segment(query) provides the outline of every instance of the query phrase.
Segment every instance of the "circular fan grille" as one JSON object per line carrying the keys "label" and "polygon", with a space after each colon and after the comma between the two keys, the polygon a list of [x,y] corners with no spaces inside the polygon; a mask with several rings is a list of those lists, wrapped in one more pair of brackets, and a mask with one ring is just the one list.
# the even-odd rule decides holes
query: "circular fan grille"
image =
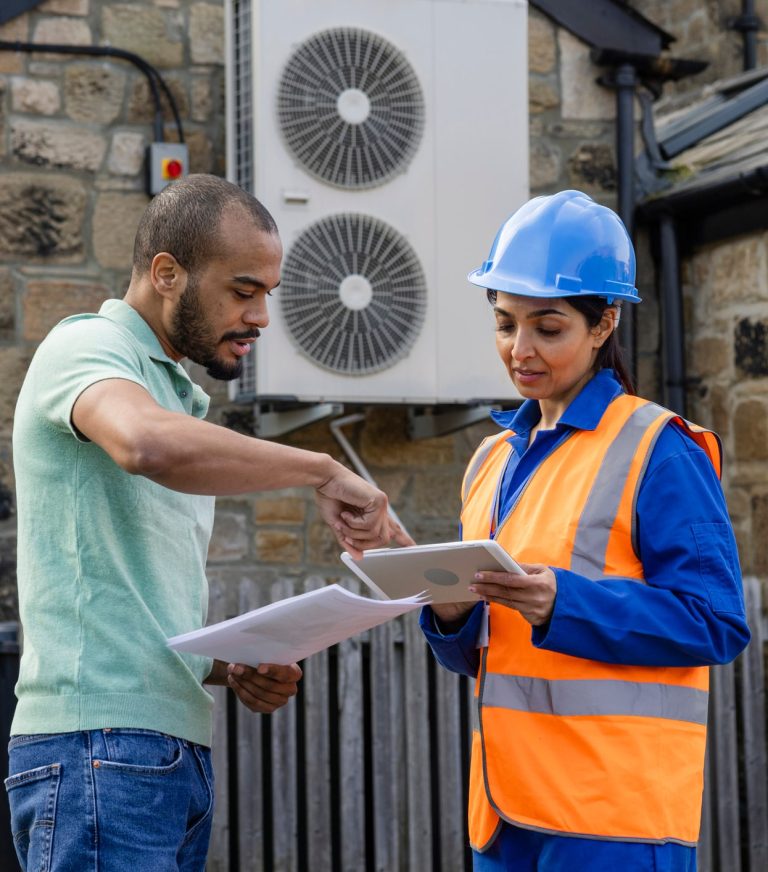
{"label": "circular fan grille", "polygon": [[426,308],[426,283],[419,260],[408,242],[392,227],[377,219],[362,214],[337,214],[325,218],[308,227],[292,247],[285,261],[279,297],[288,332],[300,350],[320,366],[338,373],[353,375],[370,374],[387,368],[406,355],[419,335]]}
{"label": "circular fan grille", "polygon": [[345,188],[368,188],[380,184],[396,173],[404,170],[418,146],[424,126],[424,100],[418,80],[410,64],[398,49],[382,37],[363,29],[337,28],[317,33],[298,48],[284,69],[278,89],[278,120],[288,147],[309,172],[327,182]]}

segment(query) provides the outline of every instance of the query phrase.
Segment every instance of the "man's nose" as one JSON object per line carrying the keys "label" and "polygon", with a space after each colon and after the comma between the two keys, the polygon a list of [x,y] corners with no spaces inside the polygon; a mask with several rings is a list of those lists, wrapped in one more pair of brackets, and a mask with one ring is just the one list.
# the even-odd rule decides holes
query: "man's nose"
{"label": "man's nose", "polygon": [[253,300],[243,314],[243,322],[250,326],[252,325],[261,328],[267,327],[269,323],[269,317],[266,296],[261,300]]}

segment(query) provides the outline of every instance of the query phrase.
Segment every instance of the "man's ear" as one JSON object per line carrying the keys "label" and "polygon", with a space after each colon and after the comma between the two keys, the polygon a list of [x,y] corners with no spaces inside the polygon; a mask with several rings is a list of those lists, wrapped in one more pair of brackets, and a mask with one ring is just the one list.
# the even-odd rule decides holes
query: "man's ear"
{"label": "man's ear", "polygon": [[165,298],[176,299],[183,293],[187,282],[187,272],[170,253],[160,252],[154,256],[149,271],[151,283],[159,295]]}

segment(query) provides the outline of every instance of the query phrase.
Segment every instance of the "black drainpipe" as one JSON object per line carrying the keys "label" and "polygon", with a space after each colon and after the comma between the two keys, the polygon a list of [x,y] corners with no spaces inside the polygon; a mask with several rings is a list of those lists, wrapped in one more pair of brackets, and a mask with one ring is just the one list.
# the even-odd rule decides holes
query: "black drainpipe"
{"label": "black drainpipe", "polygon": [[685,375],[685,359],[682,294],[680,279],[679,258],[676,225],[672,215],[664,211],[658,219],[659,259],[659,293],[662,309],[661,327],[662,331],[662,387],[664,404],[671,410],[683,416],[686,412]]}
{"label": "black drainpipe", "polygon": [[[634,153],[635,119],[634,106],[637,77],[635,67],[627,62],[617,67],[613,80],[613,84],[616,90],[616,143],[618,186],[618,213],[631,237],[634,232],[635,192],[634,175]],[[636,379],[636,342],[635,319],[632,303],[622,306],[622,313],[619,329],[620,340],[625,352],[630,372]]]}

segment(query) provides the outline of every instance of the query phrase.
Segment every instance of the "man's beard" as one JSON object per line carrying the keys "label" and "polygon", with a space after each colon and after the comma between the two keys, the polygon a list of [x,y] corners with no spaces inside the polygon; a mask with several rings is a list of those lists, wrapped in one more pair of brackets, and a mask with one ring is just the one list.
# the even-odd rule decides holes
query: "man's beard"
{"label": "man's beard", "polygon": [[199,285],[196,277],[190,275],[187,286],[180,298],[173,316],[170,338],[172,346],[183,356],[205,367],[211,377],[220,380],[232,380],[239,377],[242,371],[242,358],[229,363],[217,357],[217,350],[221,341],[251,339],[259,332],[255,329],[239,333],[228,333],[218,339],[207,320],[199,301],[198,291]]}

